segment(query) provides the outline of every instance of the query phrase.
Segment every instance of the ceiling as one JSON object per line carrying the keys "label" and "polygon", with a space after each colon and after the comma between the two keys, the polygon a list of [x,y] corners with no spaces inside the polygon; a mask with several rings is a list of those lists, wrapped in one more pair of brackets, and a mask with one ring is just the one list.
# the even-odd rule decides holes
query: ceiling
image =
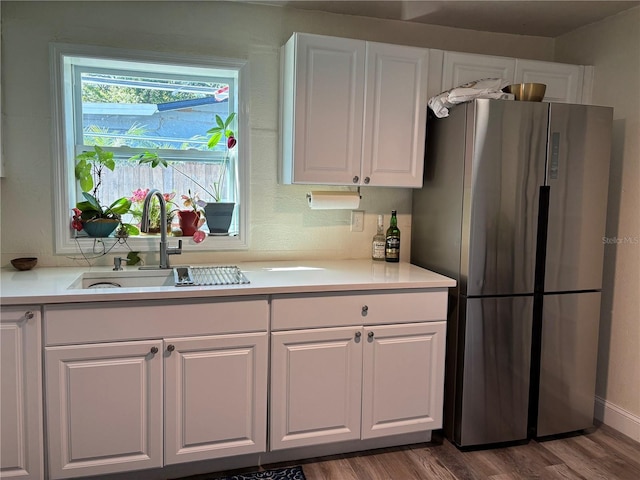
{"label": "ceiling", "polygon": [[554,38],[588,24],[596,22],[620,12],[640,5],[640,1],[595,0],[587,1],[564,1],[548,0],[526,1],[460,1],[456,0],[442,1],[401,0],[379,1],[287,1],[273,0],[258,2],[293,8],[405,21],[475,30],[503,33],[539,36]]}

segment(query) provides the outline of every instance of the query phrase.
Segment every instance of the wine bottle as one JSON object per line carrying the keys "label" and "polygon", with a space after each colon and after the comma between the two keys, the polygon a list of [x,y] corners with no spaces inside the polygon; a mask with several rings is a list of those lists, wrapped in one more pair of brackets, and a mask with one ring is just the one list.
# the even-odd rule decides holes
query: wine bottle
{"label": "wine bottle", "polygon": [[393,209],[391,216],[390,225],[386,232],[385,251],[385,260],[388,262],[399,262],[400,258],[400,231],[397,225],[396,211]]}
{"label": "wine bottle", "polygon": [[385,257],[386,239],[384,229],[384,215],[378,215],[377,226],[377,233],[373,236],[372,243],[372,259],[378,261],[384,261]]}

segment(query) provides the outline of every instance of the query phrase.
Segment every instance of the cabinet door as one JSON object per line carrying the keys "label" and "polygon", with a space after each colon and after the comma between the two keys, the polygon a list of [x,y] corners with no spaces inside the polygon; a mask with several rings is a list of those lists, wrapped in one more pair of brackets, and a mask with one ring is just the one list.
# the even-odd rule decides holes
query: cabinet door
{"label": "cabinet door", "polygon": [[43,464],[41,362],[41,332],[39,307],[6,307],[1,309],[0,322],[0,426],[0,478],[25,479],[40,480],[43,476]]}
{"label": "cabinet door", "polygon": [[363,120],[365,62],[365,41],[304,34],[295,34],[283,49],[282,98],[283,165],[282,178],[283,183],[331,184],[352,184],[360,174],[361,151]]}
{"label": "cabinet door", "polygon": [[510,81],[514,81],[516,60],[515,59],[503,57],[452,52],[445,52],[443,62],[443,71],[442,90],[444,91],[461,85],[471,81],[487,78],[502,78]]}
{"label": "cabinet door", "polygon": [[584,67],[578,65],[562,64],[550,62],[527,60],[517,60],[516,64],[515,79],[515,83],[542,83],[547,85],[544,100],[546,102],[579,103],[581,98],[584,72]]}
{"label": "cabinet door", "polygon": [[378,186],[422,187],[427,103],[427,84],[428,50],[396,45],[367,42],[367,83],[361,183]]}
{"label": "cabinet door", "polygon": [[268,362],[267,332],[261,333],[168,339],[165,344],[165,463],[170,464],[266,451],[267,367]]}
{"label": "cabinet door", "polygon": [[272,450],[349,440],[360,439],[361,393],[362,368],[361,363],[361,327],[343,327],[313,330],[289,331],[272,333],[271,389],[270,418],[270,444]]}
{"label": "cabinet door", "polygon": [[362,437],[366,439],[390,435],[437,429],[442,428],[445,342],[446,322],[429,322],[427,323],[370,327],[364,328],[363,371]]}
{"label": "cabinet door", "polygon": [[54,347],[46,347],[45,352],[46,402],[50,479],[88,476],[157,467],[162,465],[163,426],[162,421],[162,344],[160,340]]}

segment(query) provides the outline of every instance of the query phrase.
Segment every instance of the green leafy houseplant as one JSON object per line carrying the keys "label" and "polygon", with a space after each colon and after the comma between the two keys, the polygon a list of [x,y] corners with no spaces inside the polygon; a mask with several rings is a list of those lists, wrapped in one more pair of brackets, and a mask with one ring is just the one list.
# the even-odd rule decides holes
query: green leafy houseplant
{"label": "green leafy houseplant", "polygon": [[226,137],[227,149],[222,165],[220,174],[217,181],[214,181],[212,185],[213,192],[212,196],[215,202],[220,202],[221,200],[222,187],[228,164],[230,150],[236,146],[237,142],[235,138],[234,132],[228,128],[235,118],[236,114],[235,112],[229,115],[226,120],[223,121],[220,116],[216,115],[216,126],[206,132],[211,135],[206,146],[211,149],[215,148],[222,136]]}
{"label": "green leafy houseplant", "polygon": [[[212,182],[210,190],[193,178],[162,158],[155,152],[146,152],[132,156],[130,160],[136,161],[140,164],[149,164],[153,168],[159,166],[172,168],[176,171],[190,180],[212,198],[214,202],[220,202],[222,199],[222,191],[229,162],[230,150],[236,146],[237,142],[235,138],[234,133],[229,127],[235,118],[237,113],[233,112],[224,120],[218,115],[215,115],[216,125],[206,132],[210,136],[207,142],[208,149],[214,149],[224,135],[226,139],[226,153],[221,166],[217,179]],[[200,201],[201,206],[207,203]]]}
{"label": "green leafy houseplant", "polygon": [[90,223],[107,222],[111,221],[119,225],[118,232],[119,236],[135,235],[139,234],[138,228],[130,224],[122,222],[122,216],[130,211],[131,200],[125,197],[117,199],[108,206],[104,206],[100,200],[100,191],[104,169],[115,171],[115,161],[112,153],[104,150],[98,146],[94,146],[94,150],[81,153],[76,156],[75,177],[79,182],[84,200],[77,203],[74,212],[72,227],[76,230],[87,230],[86,225]]}

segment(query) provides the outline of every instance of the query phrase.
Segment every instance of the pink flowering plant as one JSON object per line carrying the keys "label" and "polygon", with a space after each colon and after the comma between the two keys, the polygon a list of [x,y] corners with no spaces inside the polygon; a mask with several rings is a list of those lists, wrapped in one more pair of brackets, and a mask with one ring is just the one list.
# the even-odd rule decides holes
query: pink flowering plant
{"label": "pink flowering plant", "polygon": [[[150,190],[149,188],[143,189],[139,188],[132,192],[132,196],[129,198],[131,202],[131,207],[129,213],[131,213],[135,222],[138,223],[141,221],[144,201]],[[156,197],[152,197],[149,213],[150,215],[150,228],[153,230],[159,230],[161,225],[160,210],[160,206]],[[170,193],[163,193],[163,195],[166,205],[167,224],[170,225],[177,210],[178,210],[177,206],[173,200],[176,195],[175,191]]]}

